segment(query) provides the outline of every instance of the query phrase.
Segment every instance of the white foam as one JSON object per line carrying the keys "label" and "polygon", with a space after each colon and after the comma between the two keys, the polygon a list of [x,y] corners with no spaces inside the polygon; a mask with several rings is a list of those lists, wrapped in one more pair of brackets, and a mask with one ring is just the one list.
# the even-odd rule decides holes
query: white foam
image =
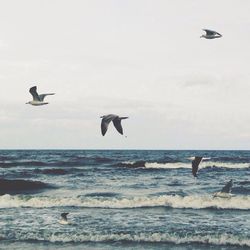
{"label": "white foam", "polygon": [[189,243],[198,243],[220,245],[250,246],[250,239],[244,237],[227,234],[203,235],[192,235],[188,234],[186,235],[180,236],[176,233],[145,233],[139,233],[135,234],[123,233],[101,234],[74,232],[74,234],[64,233],[54,233],[43,235],[37,232],[33,232],[25,233],[21,231],[15,231],[15,238],[19,240],[32,240],[47,241],[55,243],[58,242],[65,242],[63,243],[72,242],[100,242],[115,241],[144,242],[148,242],[157,243],[155,242],[168,243],[182,244]]}
{"label": "white foam", "polygon": [[174,234],[162,233],[140,233],[136,235],[123,233],[119,234],[115,234],[93,235],[95,234],[89,235],[76,235],[69,237],[61,237],[57,235],[51,236],[50,241],[53,242],[73,242],[71,241],[77,242],[81,242],[92,241],[96,242],[115,241],[119,241],[142,242],[169,242],[177,244],[192,243],[192,242],[199,243],[209,244],[222,245],[229,245],[250,246],[250,239],[243,239],[239,237],[233,235],[227,234],[212,236],[211,235],[199,236],[187,235],[183,237]]}
{"label": "white foam", "polygon": [[[206,162],[201,162],[200,166],[199,164],[199,169],[201,169],[211,167],[223,168],[238,169],[249,168],[250,166],[250,164],[248,163],[234,163],[216,162],[208,161]],[[180,163],[182,162],[174,163],[159,163],[155,162],[149,163],[151,162],[146,162],[145,164],[145,168],[158,169],[180,169],[182,168],[191,169],[191,163]]]}
{"label": "white foam", "polygon": [[0,208],[23,207],[33,207],[37,208],[70,206],[83,207],[117,208],[127,208],[150,207],[165,206],[175,208],[183,208],[202,209],[206,208],[229,209],[241,209],[246,210],[250,209],[250,196],[234,196],[229,199],[221,198],[217,197],[213,199],[212,195],[202,196],[195,196],[197,195],[187,196],[183,197],[178,195],[164,195],[153,197],[146,197],[148,196],[129,198],[113,198],[107,197],[103,198],[85,197],[45,197],[47,196],[33,197],[4,195],[0,197]]}

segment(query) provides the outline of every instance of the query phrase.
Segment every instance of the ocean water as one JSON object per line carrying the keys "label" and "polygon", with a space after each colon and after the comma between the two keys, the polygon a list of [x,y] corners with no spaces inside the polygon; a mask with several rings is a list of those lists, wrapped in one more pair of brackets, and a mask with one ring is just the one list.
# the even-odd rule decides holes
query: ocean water
{"label": "ocean water", "polygon": [[[250,249],[250,151],[176,151],[102,150],[2,150],[0,156],[0,249],[172,249],[177,250],[190,249]],[[231,178],[234,182],[231,198],[213,198],[213,193],[220,190]],[[191,171],[191,158],[196,155],[204,156],[197,178],[193,177]],[[61,212],[69,212],[68,218],[71,224],[63,225],[58,223]]]}

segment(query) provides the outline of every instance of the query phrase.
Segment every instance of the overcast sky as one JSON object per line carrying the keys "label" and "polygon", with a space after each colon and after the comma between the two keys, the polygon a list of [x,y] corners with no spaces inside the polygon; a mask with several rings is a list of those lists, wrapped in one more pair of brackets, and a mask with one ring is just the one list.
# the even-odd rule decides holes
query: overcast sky
{"label": "overcast sky", "polygon": [[[29,149],[54,148],[91,149],[250,149],[250,0],[244,0],[168,0],[39,0],[0,0],[0,81],[1,85],[0,98],[0,149],[25,148]],[[111,113],[130,117],[123,121],[124,134],[128,137],[119,135],[111,125],[106,135],[102,137],[100,129],[101,115]],[[40,93],[53,92],[57,95],[47,97],[48,105],[37,107],[24,104],[32,99],[28,89],[36,84]],[[220,39],[208,40],[200,38],[203,28],[214,29],[224,36]]]}

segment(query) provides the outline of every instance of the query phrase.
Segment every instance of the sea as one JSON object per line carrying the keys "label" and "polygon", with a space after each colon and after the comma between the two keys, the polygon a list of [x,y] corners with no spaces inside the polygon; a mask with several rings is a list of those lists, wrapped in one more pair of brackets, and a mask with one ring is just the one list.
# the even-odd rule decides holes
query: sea
{"label": "sea", "polygon": [[[184,150],[0,150],[0,249],[98,249],[108,250],[113,249],[153,249],[193,250],[250,249],[250,151],[206,151]],[[231,196],[227,198],[213,197],[213,193],[221,190],[226,183],[232,179],[233,181]],[[204,157],[200,165],[197,179],[192,176],[191,163],[194,156],[200,156]],[[68,212],[69,224],[63,225],[59,223],[60,213]]]}

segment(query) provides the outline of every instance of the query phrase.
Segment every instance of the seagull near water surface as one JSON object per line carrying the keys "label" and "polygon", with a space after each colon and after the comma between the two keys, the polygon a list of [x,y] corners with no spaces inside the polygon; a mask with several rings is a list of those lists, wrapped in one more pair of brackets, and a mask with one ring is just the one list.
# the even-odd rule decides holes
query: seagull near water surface
{"label": "seagull near water surface", "polygon": [[103,137],[106,134],[109,124],[112,120],[113,124],[119,133],[123,135],[123,129],[121,125],[121,120],[129,118],[127,117],[119,117],[118,115],[110,114],[108,115],[106,115],[99,117],[102,118],[101,126],[101,130]]}
{"label": "seagull near water surface", "polygon": [[201,37],[200,35],[200,38],[213,39],[222,37],[223,36],[219,33],[215,31],[207,29],[204,29],[202,30],[206,32],[205,36],[204,33]]}
{"label": "seagull near water surface", "polygon": [[42,94],[38,95],[37,90],[37,86],[32,86],[34,87],[31,87],[29,91],[33,98],[33,100],[26,103],[27,104],[29,104],[35,106],[39,106],[48,104],[48,102],[44,102],[44,98],[48,95],[53,95],[56,93],[52,93]]}
{"label": "seagull near water surface", "polygon": [[226,198],[231,198],[232,195],[230,194],[232,189],[233,184],[233,180],[232,179],[221,189],[222,190],[213,194],[213,197]]}
{"label": "seagull near water surface", "polygon": [[66,212],[68,213],[61,213],[61,219],[58,221],[59,223],[64,225],[69,224],[67,217],[67,215],[70,213]]}

